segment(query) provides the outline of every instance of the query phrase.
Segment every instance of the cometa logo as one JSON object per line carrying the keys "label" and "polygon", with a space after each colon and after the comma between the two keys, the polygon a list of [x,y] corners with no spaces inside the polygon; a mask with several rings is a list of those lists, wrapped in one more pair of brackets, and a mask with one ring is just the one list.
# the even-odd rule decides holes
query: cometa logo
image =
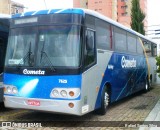
{"label": "cometa logo", "polygon": [[45,71],[39,70],[30,70],[24,69],[23,72],[23,74],[27,74],[40,75],[44,75],[45,73]]}
{"label": "cometa logo", "polygon": [[122,68],[135,68],[136,66],[136,60],[134,60],[134,58],[131,60],[126,59],[124,55],[121,60],[121,64]]}

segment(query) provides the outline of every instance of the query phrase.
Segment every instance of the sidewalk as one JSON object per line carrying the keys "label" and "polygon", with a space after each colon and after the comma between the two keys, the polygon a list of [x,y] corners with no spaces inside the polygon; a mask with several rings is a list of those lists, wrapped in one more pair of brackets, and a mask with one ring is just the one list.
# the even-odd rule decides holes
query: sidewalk
{"label": "sidewalk", "polygon": [[158,126],[156,127],[140,127],[139,130],[160,130],[160,98],[155,106],[149,114],[145,120],[146,122],[151,121],[150,125],[151,124],[152,124],[154,123],[151,123],[155,121],[157,125],[158,123],[159,127]]}
{"label": "sidewalk", "polygon": [[146,117],[145,121],[160,121],[160,98],[157,103],[150,113],[149,114],[147,118]]}

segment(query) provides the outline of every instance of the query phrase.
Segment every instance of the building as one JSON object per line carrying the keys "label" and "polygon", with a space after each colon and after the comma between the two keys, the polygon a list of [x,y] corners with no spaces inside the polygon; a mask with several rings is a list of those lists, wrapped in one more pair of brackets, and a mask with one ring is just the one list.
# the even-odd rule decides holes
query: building
{"label": "building", "polygon": [[[116,21],[117,17],[117,1],[115,0],[107,0],[109,1],[103,0],[88,0],[88,9],[94,10],[112,19]],[[112,11],[113,10],[115,11]]]}
{"label": "building", "polygon": [[11,15],[12,13],[12,15],[18,13],[23,13],[24,11],[24,5],[19,3],[13,2],[15,1],[7,0],[0,0],[0,13],[3,14],[7,14]]}
{"label": "building", "polygon": [[11,6],[10,10],[11,8],[11,13],[12,15],[18,13],[23,13],[24,11],[24,5],[13,1],[11,1]]}
{"label": "building", "polygon": [[73,0],[73,7],[78,8],[88,8],[88,0]]}
{"label": "building", "polygon": [[[128,27],[130,27],[131,19],[131,5],[132,7],[131,1],[133,0],[73,0],[73,7],[78,8],[86,8],[97,11],[98,12],[118,22]],[[140,0],[140,4],[141,8],[145,14],[146,16],[145,20],[144,21],[144,25],[146,26],[148,25],[147,20],[147,0]]]}
{"label": "building", "polygon": [[[118,1],[117,6],[118,9],[117,14],[117,21],[122,24],[126,26],[130,27],[131,19],[131,11],[132,5],[131,1],[133,0],[116,0]],[[147,15],[147,0],[140,0],[140,6],[142,10],[145,14],[146,16],[143,22],[144,22],[144,26],[147,26],[148,25],[147,18],[148,18]]]}
{"label": "building", "polygon": [[3,14],[10,14],[10,0],[0,0],[0,13]]}

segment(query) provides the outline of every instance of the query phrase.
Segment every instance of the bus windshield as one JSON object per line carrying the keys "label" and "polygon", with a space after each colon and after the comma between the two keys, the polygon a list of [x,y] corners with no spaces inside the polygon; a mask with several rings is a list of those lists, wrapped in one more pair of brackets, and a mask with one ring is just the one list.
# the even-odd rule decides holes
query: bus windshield
{"label": "bus windshield", "polygon": [[18,65],[22,65],[27,66],[29,65],[28,58],[26,58],[28,54],[29,50],[29,48],[31,49],[30,52],[32,52],[34,54],[36,39],[37,28],[33,27],[32,28],[30,27],[25,27],[27,28],[23,28],[11,29],[9,37],[8,44],[7,52],[5,65],[13,66]]}
{"label": "bus windshield", "polygon": [[80,60],[80,33],[80,27],[78,26],[71,25],[69,26],[43,26],[39,28],[39,33],[38,46],[39,44],[38,51],[38,58],[37,62],[38,66],[48,66],[49,64],[47,60],[50,60],[53,66],[70,66],[75,67],[79,66]]}
{"label": "bus windshield", "polygon": [[9,38],[8,48],[6,58],[6,66],[30,66],[30,55],[34,56],[34,66],[41,67],[52,67],[50,66],[59,67],[78,67],[80,63],[80,26],[73,25],[70,25],[66,26],[41,26],[35,27],[19,28],[11,29],[10,35]]}

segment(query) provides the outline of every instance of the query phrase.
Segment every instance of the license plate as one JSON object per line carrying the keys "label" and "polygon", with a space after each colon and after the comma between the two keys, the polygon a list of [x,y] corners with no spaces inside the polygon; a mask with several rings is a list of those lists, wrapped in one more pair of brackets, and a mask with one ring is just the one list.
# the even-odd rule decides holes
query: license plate
{"label": "license plate", "polygon": [[36,106],[40,106],[40,101],[34,100],[28,100],[28,105]]}

